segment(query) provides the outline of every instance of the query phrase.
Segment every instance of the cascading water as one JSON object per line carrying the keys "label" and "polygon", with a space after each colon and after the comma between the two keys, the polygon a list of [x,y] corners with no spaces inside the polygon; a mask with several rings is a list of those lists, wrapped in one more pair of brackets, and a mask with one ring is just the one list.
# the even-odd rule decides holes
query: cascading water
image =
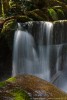
{"label": "cascading water", "polygon": [[[34,38],[28,31],[23,29],[23,26],[21,31],[21,25],[19,24],[18,23],[19,27],[18,25],[19,29],[15,32],[14,41],[14,52],[13,56],[14,54],[13,59],[13,71],[12,73],[14,77],[15,75],[24,73],[27,74],[32,74],[40,77],[49,81],[50,81],[50,75],[49,60],[49,49],[50,39],[49,41],[50,37],[49,39],[51,33],[52,25],[52,23],[48,22],[40,22],[40,29],[38,33],[39,38],[38,38],[37,42],[38,40],[38,51],[36,51],[35,44],[36,46]],[[46,34],[47,40],[47,44],[48,45],[44,46],[44,34]],[[30,23],[31,24],[34,24],[32,23],[34,22]],[[37,24],[39,24],[38,21]],[[28,26],[31,27],[30,25]],[[47,35],[48,33],[48,37]]]}
{"label": "cascading water", "polygon": [[[57,78],[61,75],[62,75],[62,69],[65,69],[67,65],[65,65],[64,60],[66,56],[63,53],[62,55],[63,48],[67,46],[66,44],[57,44],[55,43],[54,45],[53,37],[54,39],[53,35],[54,33],[56,34],[55,28],[53,24],[54,23],[49,22],[45,22],[41,21],[39,22],[35,21],[37,22],[27,22],[22,24],[18,23],[18,27],[15,33],[14,39],[14,43],[13,58],[13,66],[12,75],[15,76],[18,74],[30,74],[35,75],[39,77],[48,81],[50,81],[56,85],[57,85],[57,86],[61,88],[60,84],[59,86],[57,84],[57,82],[60,82],[56,80],[58,79]],[[64,91],[65,89],[63,87],[62,85],[62,88]],[[65,66],[65,68],[62,67]],[[63,42],[63,39],[62,40]]]}

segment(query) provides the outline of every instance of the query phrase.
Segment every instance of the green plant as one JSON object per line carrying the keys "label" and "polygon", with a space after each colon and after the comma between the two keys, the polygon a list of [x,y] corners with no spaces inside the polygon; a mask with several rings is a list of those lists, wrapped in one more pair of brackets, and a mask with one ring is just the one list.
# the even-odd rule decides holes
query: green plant
{"label": "green plant", "polygon": [[24,91],[20,89],[16,88],[12,90],[11,93],[14,97],[14,100],[30,100],[29,96],[28,95],[25,91]]}
{"label": "green plant", "polygon": [[65,17],[63,10],[59,9],[56,10],[59,20],[60,19],[64,19]]}
{"label": "green plant", "polygon": [[48,9],[48,14],[50,15],[53,20],[58,20],[58,18],[57,14],[55,10],[51,8]]}
{"label": "green plant", "polygon": [[5,18],[5,14],[4,7],[4,2],[5,1],[1,0],[1,5],[2,9],[1,7],[2,11],[2,17]]}
{"label": "green plant", "polygon": [[4,87],[6,84],[6,82],[0,82],[0,87]]}

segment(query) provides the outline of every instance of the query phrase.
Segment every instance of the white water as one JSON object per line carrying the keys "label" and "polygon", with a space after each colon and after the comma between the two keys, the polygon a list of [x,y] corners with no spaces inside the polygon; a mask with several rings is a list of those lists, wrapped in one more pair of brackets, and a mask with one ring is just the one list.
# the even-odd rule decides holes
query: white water
{"label": "white water", "polygon": [[[26,23],[28,24],[28,28],[27,30],[24,26],[23,28],[23,23],[21,27],[21,24],[18,24],[18,28],[15,33],[14,39],[14,43],[13,58],[13,64],[12,75],[15,76],[19,74],[31,74],[39,77],[48,81],[50,81],[65,91],[66,91],[64,86],[64,82],[62,85],[62,88],[61,85],[61,80],[59,78],[57,82],[57,78],[61,75],[63,75],[63,78],[66,74],[64,75],[63,74],[61,70],[61,66],[65,66],[66,69],[67,64],[65,63],[64,62],[65,60],[63,59],[63,64],[62,61],[62,49],[65,44],[53,45],[52,42],[53,34],[52,36],[53,30],[53,24],[50,22],[44,22],[40,21],[42,22],[35,22],[35,24],[34,26],[34,22],[30,22]],[[60,80],[60,84],[58,86],[59,79]],[[33,36],[32,34],[33,32]],[[47,42],[44,42],[45,41]]]}
{"label": "white water", "polygon": [[[32,74],[40,77],[46,80],[50,81],[50,75],[49,60],[49,56],[50,50],[49,52],[50,46],[49,47],[50,42],[49,38],[50,36],[52,27],[52,23],[48,22],[43,23],[42,21],[40,25],[40,30],[38,34],[39,34],[39,40],[38,38],[39,43],[38,46],[39,56],[37,53],[35,47],[35,43],[34,39],[32,35],[26,31],[20,30],[21,28],[20,23],[18,27],[20,28],[15,32],[14,41],[14,45],[13,60],[13,66],[12,75],[15,76],[18,74],[24,74],[22,73],[28,74]],[[46,36],[47,38],[47,46],[44,46],[43,41],[44,34],[48,35]]]}

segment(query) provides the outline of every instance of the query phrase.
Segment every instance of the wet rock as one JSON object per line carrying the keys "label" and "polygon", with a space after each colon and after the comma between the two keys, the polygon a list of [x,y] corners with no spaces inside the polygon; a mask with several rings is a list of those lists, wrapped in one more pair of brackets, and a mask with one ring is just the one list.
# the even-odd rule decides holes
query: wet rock
{"label": "wet rock", "polygon": [[[11,100],[14,96],[15,100],[19,100],[19,99],[16,98],[19,98],[20,95],[20,99],[21,100],[30,100],[31,99],[36,100],[37,98],[37,100],[41,99],[45,99],[49,100],[50,97],[52,99],[50,100],[55,100],[53,99],[58,98],[59,99],[64,98],[62,99],[67,98],[67,94],[63,92],[56,87],[50,83],[37,77],[30,75],[21,75],[17,76],[13,78],[11,78],[5,81],[5,83],[1,82],[0,85],[0,94],[2,95],[0,95],[2,98],[7,97],[11,98]],[[6,100],[10,100],[8,99],[3,99]],[[21,98],[26,97],[23,99]]]}
{"label": "wet rock", "polygon": [[9,48],[12,49],[13,39],[14,33],[16,29],[16,26],[17,24],[15,19],[10,19],[12,20],[6,20],[8,21],[4,22],[3,27],[1,33],[4,38],[5,36],[5,38],[7,41]]}
{"label": "wet rock", "polygon": [[52,38],[53,44],[56,44],[67,43],[67,26],[66,28],[67,24],[67,21],[65,20],[61,20],[59,21],[55,21],[53,24],[53,40]]}

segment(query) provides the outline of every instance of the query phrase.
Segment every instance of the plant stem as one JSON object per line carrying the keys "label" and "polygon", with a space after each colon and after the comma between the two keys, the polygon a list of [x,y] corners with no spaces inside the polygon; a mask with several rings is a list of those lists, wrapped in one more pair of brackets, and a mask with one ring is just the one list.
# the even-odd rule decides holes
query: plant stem
{"label": "plant stem", "polygon": [[2,10],[2,17],[5,18],[5,13],[4,8],[4,4],[3,0],[1,0]]}

